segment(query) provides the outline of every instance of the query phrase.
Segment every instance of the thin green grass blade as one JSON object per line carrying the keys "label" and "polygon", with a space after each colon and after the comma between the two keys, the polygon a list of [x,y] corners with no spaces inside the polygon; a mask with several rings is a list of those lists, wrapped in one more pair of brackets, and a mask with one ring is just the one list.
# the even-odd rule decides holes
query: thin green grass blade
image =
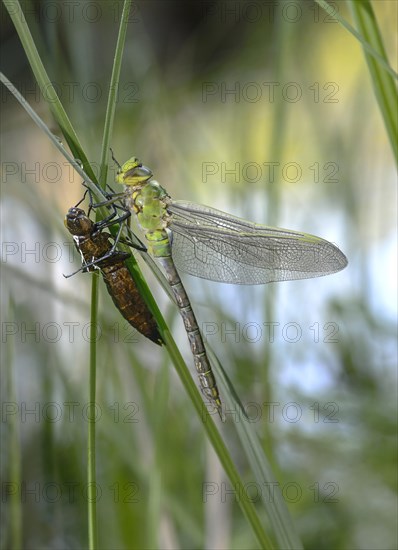
{"label": "thin green grass blade", "polygon": [[[96,516],[95,479],[96,479],[95,440],[96,433],[95,428],[96,373],[96,352],[97,352],[95,337],[96,324],[98,313],[98,275],[92,279],[92,293],[91,326],[93,331],[90,348],[90,405],[91,411],[89,427],[88,452],[88,482],[93,494],[89,494],[88,506],[89,524],[89,547],[93,550],[97,548],[98,544]],[[110,137],[112,132],[116,102],[116,85],[119,80],[121,64],[131,3],[130,0],[125,0],[119,30],[115,55],[110,85],[104,128],[101,153],[99,186],[105,190],[108,167],[107,160],[109,156],[109,151]],[[134,259],[130,262],[135,265],[135,271],[138,272],[138,267]],[[141,273],[137,273],[137,278],[142,279]],[[102,213],[97,212],[97,220]]]}
{"label": "thin green grass blade", "polygon": [[[375,93],[384,121],[397,165],[398,163],[398,98],[396,85],[390,74],[385,70],[385,66],[379,62],[379,58],[374,58],[365,47],[364,53]],[[348,2],[352,14],[357,27],[366,41],[377,51],[380,57],[388,63],[386,52],[384,46],[382,37],[372,6],[369,0],[363,0],[360,2]]]}
{"label": "thin green grass blade", "polygon": [[161,532],[160,528],[162,517],[162,487],[162,470],[164,458],[163,453],[164,447],[167,443],[163,420],[167,414],[167,410],[170,386],[169,379],[169,369],[166,361],[163,361],[160,371],[157,377],[155,390],[156,400],[148,409],[148,413],[152,418],[153,434],[153,438],[155,446],[154,459],[154,466],[151,470],[150,489],[149,491],[147,533],[148,547],[153,548],[159,548],[161,545]]}
{"label": "thin green grass blade", "polygon": [[[374,48],[374,44],[370,43],[351,25],[341,16],[335,7],[330,5],[324,0],[315,0],[319,6],[323,8],[330,17],[334,19],[339,23],[359,41],[364,49],[375,59],[380,63],[380,64],[393,78],[398,79],[398,75],[396,71],[390,67],[385,57],[379,53],[377,49]],[[354,4],[359,7],[363,2],[367,2],[367,0],[355,0]]]}
{"label": "thin green grass blade", "polygon": [[105,120],[101,152],[100,173],[99,182],[101,187],[105,190],[108,168],[108,163],[110,142],[113,126],[117,95],[122,59],[129,17],[131,2],[130,0],[125,0],[123,7],[114,59],[109,91]]}
{"label": "thin green grass blade", "polygon": [[91,550],[95,550],[98,546],[97,516],[96,505],[97,498],[96,491],[97,484],[96,483],[96,375],[97,345],[98,294],[99,278],[98,272],[94,271],[92,279],[91,302],[90,346],[89,394],[88,422],[87,463],[88,493],[87,501],[88,509],[88,545]]}
{"label": "thin green grass blade", "polygon": [[44,122],[15,87],[4,74],[0,72],[0,80],[4,86],[6,86],[36,124],[49,138],[58,150],[73,167],[85,181],[98,200],[98,201],[102,201],[106,200],[106,197],[94,182],[88,175],[82,166],[66,149],[58,137],[53,134]]}
{"label": "thin green grass blade", "polygon": [[[7,422],[3,421],[1,428],[1,437],[3,452],[8,454],[8,463],[9,467],[3,479],[8,479],[9,483],[4,483],[4,495],[7,495],[9,504],[8,509],[8,522],[9,528],[3,524],[2,547],[8,547],[13,550],[17,550],[22,547],[22,516],[23,512],[20,491],[11,489],[21,487],[22,480],[21,477],[21,440],[20,427],[17,414],[5,414],[3,418],[7,418]],[[4,366],[4,377],[2,387],[2,401],[5,413],[11,413],[10,405],[18,403],[15,380],[17,375],[14,368],[14,349],[13,340],[7,339],[6,343],[2,345],[2,366]],[[8,306],[8,314],[7,318],[11,321],[13,320],[14,304],[10,299]]]}
{"label": "thin green grass blade", "polygon": [[[296,26],[284,24],[283,18],[278,17],[275,22],[274,29],[274,46],[273,70],[276,82],[282,82],[289,73],[290,46],[295,40]],[[286,102],[279,96],[274,103],[270,120],[272,127],[272,138],[269,148],[269,158],[276,159],[282,161],[288,140],[289,115],[290,111]],[[282,187],[278,185],[270,185],[267,191],[268,198],[265,209],[265,218],[271,226],[279,226],[282,207]],[[263,358],[262,383],[262,393],[272,402],[274,390],[271,381],[271,371],[274,360],[275,351],[273,346],[265,346]],[[276,305],[278,300],[279,286],[275,286],[272,292],[265,292],[264,299],[264,314],[266,319],[274,319],[276,315]],[[268,456],[272,456],[274,444],[274,435],[269,423],[265,423],[263,435],[264,451]],[[267,129],[263,127],[264,136],[267,134]]]}
{"label": "thin green grass blade", "polygon": [[80,160],[83,166],[84,171],[88,174],[93,181],[96,181],[95,175],[84,152],[77,135],[63,107],[52,83],[44,67],[20,5],[17,0],[4,0],[4,4],[7,9],[16,29],[30,64],[32,70],[35,76],[44,98],[48,101],[52,113],[59,126],[66,141],[75,158]]}
{"label": "thin green grass blade", "polygon": [[235,424],[238,436],[253,472],[258,486],[262,488],[261,497],[268,518],[279,547],[288,550],[298,550],[303,548],[277,482],[274,478],[271,467],[250,421],[245,412],[237,394],[232,384],[214,352],[208,346],[208,353],[211,359],[223,397],[236,420]]}
{"label": "thin green grass blade", "polygon": [[196,410],[202,421],[208,437],[229,479],[232,488],[236,494],[236,497],[241,509],[252,528],[261,548],[268,549],[274,548],[270,538],[266,532],[254,507],[252,502],[247,497],[244,492],[244,484],[233,462],[230,454],[213,420],[204,404],[202,399],[190,373],[174,341],[170,337],[168,332],[163,332],[162,335],[165,339],[168,351],[179,376]]}

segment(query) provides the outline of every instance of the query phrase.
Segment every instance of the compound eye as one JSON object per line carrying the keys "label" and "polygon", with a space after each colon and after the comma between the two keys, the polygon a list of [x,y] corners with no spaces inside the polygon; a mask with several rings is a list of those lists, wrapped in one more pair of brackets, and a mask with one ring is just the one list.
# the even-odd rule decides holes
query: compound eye
{"label": "compound eye", "polygon": [[138,165],[134,172],[138,177],[151,177],[152,175],[152,173],[150,169],[141,164],[139,165]]}

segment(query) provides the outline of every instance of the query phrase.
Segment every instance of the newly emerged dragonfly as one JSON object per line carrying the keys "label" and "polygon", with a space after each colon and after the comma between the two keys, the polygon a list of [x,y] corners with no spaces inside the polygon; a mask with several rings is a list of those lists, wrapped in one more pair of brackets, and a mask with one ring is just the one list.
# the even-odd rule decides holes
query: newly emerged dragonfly
{"label": "newly emerged dragonfly", "polygon": [[172,200],[166,191],[153,177],[153,172],[134,157],[119,167],[116,182],[124,185],[124,193],[116,195],[122,197],[126,207],[136,214],[140,226],[145,233],[149,252],[161,265],[174,295],[186,329],[202,391],[222,416],[222,406],[217,386],[193,310],[177,270],[210,280],[236,284],[262,284],[277,281],[311,278],[331,274],[341,270],[348,264],[345,255],[333,244],[321,238],[301,232],[265,226],[241,219],[209,207],[188,202]]}
{"label": "newly emerged dragonfly", "polygon": [[139,291],[125,263],[130,254],[116,250],[110,240],[111,234],[102,230],[106,227],[121,220],[119,219],[103,223],[95,223],[85,214],[84,210],[77,207],[73,207],[68,210],[65,220],[65,225],[73,236],[76,246],[82,257],[82,271],[91,271],[96,268],[100,269],[108,291],[115,305],[125,319],[142,334],[157,344],[161,345],[162,341],[154,318]]}

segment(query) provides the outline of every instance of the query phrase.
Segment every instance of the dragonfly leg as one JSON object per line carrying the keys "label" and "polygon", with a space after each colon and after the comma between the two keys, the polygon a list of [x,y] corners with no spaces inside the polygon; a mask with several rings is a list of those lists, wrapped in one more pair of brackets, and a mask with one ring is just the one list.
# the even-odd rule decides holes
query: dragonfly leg
{"label": "dragonfly leg", "polygon": [[[92,207],[94,208],[103,206],[107,206],[112,204],[124,198],[125,197],[125,193],[124,192],[118,193],[113,192],[111,193],[107,193],[104,195],[108,198],[106,200],[95,203]],[[84,181],[82,184],[83,186],[87,187]],[[104,194],[104,190],[101,190],[102,194]]]}
{"label": "dragonfly leg", "polygon": [[[107,226],[107,222],[114,219],[117,214],[117,208],[122,209],[126,214],[126,218],[130,216],[127,215],[128,209],[122,206],[118,206],[114,204],[118,199],[114,199],[115,192],[111,195],[106,193],[107,200],[95,203],[93,199],[93,195],[90,189],[88,187],[83,198],[76,206],[78,206],[84,199],[88,191],[90,199],[89,203],[88,216],[91,214],[91,210],[102,206],[107,206],[111,210],[111,214],[99,222],[98,223],[104,222],[103,228]],[[86,186],[84,181],[81,185]],[[117,221],[113,222],[117,224]],[[109,225],[113,225],[110,222]]]}
{"label": "dragonfly leg", "polygon": [[119,223],[120,224],[131,216],[131,212],[127,210],[123,209],[125,213],[121,215],[115,219],[115,217],[118,213],[116,209],[117,208],[114,204],[114,211],[107,217],[100,221],[95,223],[95,229],[97,230],[101,230],[105,228]]}
{"label": "dragonfly leg", "polygon": [[111,157],[112,159],[118,167],[118,170],[121,171],[122,169],[121,165],[119,163],[116,159],[114,155],[114,153],[111,147],[110,149],[111,153]]}
{"label": "dragonfly leg", "polygon": [[[88,188],[87,188],[82,198],[75,206],[76,209],[85,199],[88,192],[89,194],[90,192],[90,198],[91,196],[91,190]],[[83,183],[84,185],[84,182]]]}
{"label": "dragonfly leg", "polygon": [[124,192],[121,193],[117,193],[107,194],[107,200],[96,203],[95,207],[103,206],[107,206],[116,202],[126,197]]}
{"label": "dragonfly leg", "polygon": [[[121,224],[126,220],[131,217],[131,211],[127,208],[121,205],[116,205],[112,201],[107,205],[113,210],[109,216],[94,224],[95,228],[94,232],[95,231],[100,231],[107,227],[109,227],[117,224]],[[121,231],[120,228],[118,234],[116,238],[114,248],[119,241],[126,244],[138,250],[147,252],[147,248],[140,242],[140,245],[136,245],[131,241],[127,239],[121,238]],[[94,203],[92,199],[92,195],[89,189],[90,197],[89,214],[94,209],[104,204],[104,202],[100,203]],[[119,209],[124,213],[120,215],[115,219],[118,213],[117,211]],[[84,196],[83,198],[78,204],[84,200]],[[129,228],[126,224],[126,228],[129,229]],[[111,190],[110,186],[108,186]],[[87,190],[85,194],[86,196]]]}
{"label": "dragonfly leg", "polygon": [[[107,253],[100,257],[88,263],[84,262],[80,268],[74,272],[68,275],[63,274],[64,278],[69,278],[73,276],[82,271],[88,271],[90,267],[92,267],[100,269],[99,264],[118,253],[118,252],[115,248],[117,243],[111,247],[111,248]],[[127,253],[119,253],[121,254],[125,254],[125,260],[131,255]]]}
{"label": "dragonfly leg", "polygon": [[75,275],[80,272],[84,272],[89,270],[88,268],[92,267],[96,267],[96,264],[101,261],[105,259],[106,259],[106,257],[102,257],[102,258],[96,260],[87,264],[87,263],[84,262],[80,268],[72,273],[67,275],[63,274],[63,277],[67,279]]}
{"label": "dragonfly leg", "polygon": [[[117,244],[119,242],[127,245],[136,250],[143,252],[147,252],[147,248],[134,234],[134,238],[140,243],[138,244],[134,243],[130,238],[126,237],[122,237],[121,234],[123,227],[122,222],[123,222],[131,217],[131,211],[128,209],[120,205],[113,205],[115,212],[107,218],[95,224],[95,230],[101,230],[105,228],[113,225],[119,223],[120,225],[117,236],[115,238],[115,243],[113,247],[115,249]],[[124,213],[116,219],[112,219],[117,213],[116,209],[121,209]],[[126,224],[124,225],[129,233],[133,233],[132,232],[129,226]],[[96,209],[97,205],[96,204],[91,206]]]}
{"label": "dragonfly leg", "polygon": [[[106,228],[118,224],[120,225],[111,253],[115,251],[116,247],[119,242],[127,245],[136,250],[143,252],[147,252],[147,247],[134,235],[129,226],[125,224],[127,230],[131,235],[132,233],[139,244],[134,243],[133,241],[126,237],[121,237],[122,227],[123,227],[122,222],[123,222],[131,217],[131,210],[120,204],[119,205],[115,204],[116,200],[119,200],[118,196],[115,200],[109,194],[109,202],[105,201],[98,203],[94,202],[91,190],[88,187],[82,199],[77,203],[76,207],[82,203],[88,192],[90,197],[89,209],[88,214],[90,214],[91,210],[95,209],[101,206],[109,206],[112,210],[111,214],[102,220],[94,224],[93,234]],[[118,211],[116,210],[121,210],[123,213],[116,218]],[[113,192],[112,188],[108,185],[114,196],[119,195]],[[98,258],[99,261],[105,258]]]}
{"label": "dragonfly leg", "polygon": [[101,261],[111,256],[116,252],[116,248],[121,239],[121,235],[123,228],[123,224],[119,222],[126,220],[126,216],[122,216],[116,220],[115,219],[113,223],[119,223],[118,233],[114,239],[114,243],[108,253],[100,259]]}
{"label": "dragonfly leg", "polygon": [[128,235],[127,237],[121,237],[120,242],[126,244],[132,248],[141,252],[148,252],[148,249],[142,241],[135,234],[131,229],[129,225],[125,225]]}
{"label": "dragonfly leg", "polygon": [[83,266],[81,267],[77,270],[72,273],[67,275],[63,274],[63,277],[66,278],[66,279],[71,277],[84,270],[85,267]]}
{"label": "dragonfly leg", "polygon": [[144,252],[147,253],[148,251],[147,247],[137,238],[139,237],[135,237],[140,244],[137,244],[133,242],[128,238],[122,237],[120,237],[119,242],[128,246],[140,252]]}

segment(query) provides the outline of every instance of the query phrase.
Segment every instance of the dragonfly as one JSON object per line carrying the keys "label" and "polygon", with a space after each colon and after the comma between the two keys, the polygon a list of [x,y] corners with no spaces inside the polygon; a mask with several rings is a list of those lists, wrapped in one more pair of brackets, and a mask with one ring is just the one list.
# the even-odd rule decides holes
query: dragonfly
{"label": "dragonfly", "polygon": [[94,223],[86,214],[84,210],[76,206],[69,209],[65,218],[65,225],[73,237],[77,248],[81,255],[82,259],[82,271],[100,270],[109,293],[115,305],[125,319],[142,334],[158,345],[163,343],[154,318],[138,289],[136,284],[125,263],[130,254],[122,251],[116,250],[116,246],[110,242],[111,234],[104,231],[104,227],[121,222],[126,216],[115,219],[114,214],[110,216],[101,222]]}
{"label": "dragonfly", "polygon": [[340,271],[347,266],[347,259],[337,246],[326,240],[306,233],[263,225],[239,218],[210,207],[189,202],[173,200],[166,191],[153,177],[152,171],[134,156],[121,166],[113,157],[118,166],[116,183],[124,185],[124,192],[115,194],[122,199],[126,208],[136,215],[140,227],[145,235],[148,251],[163,269],[174,296],[185,326],[202,392],[223,418],[222,404],[218,388],[196,319],[186,291],[179,275],[179,271],[213,281],[235,284],[259,284],[324,276]]}

